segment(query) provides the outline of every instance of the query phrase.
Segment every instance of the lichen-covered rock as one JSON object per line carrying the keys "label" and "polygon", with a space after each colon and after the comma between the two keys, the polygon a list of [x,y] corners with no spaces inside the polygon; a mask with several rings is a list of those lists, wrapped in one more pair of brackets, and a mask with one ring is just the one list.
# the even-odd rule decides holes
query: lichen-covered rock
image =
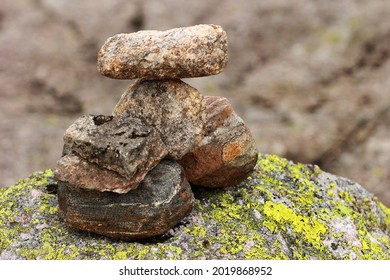
{"label": "lichen-covered rock", "polygon": [[[127,184],[122,183],[105,187],[111,191],[119,193],[124,193],[137,187],[149,170],[154,167],[167,155],[168,151],[165,145],[162,141],[159,132],[139,118],[134,118],[126,114],[114,118],[111,116],[98,116],[86,115],[76,120],[66,131],[64,137],[64,149],[63,156],[73,154],[90,163],[96,164],[97,167],[85,167],[78,171],[75,166],[70,169],[69,160],[60,162],[57,168],[58,178],[61,179],[72,178],[73,174],[61,174],[59,173],[77,172],[84,177],[89,175],[84,172],[91,169],[93,175],[98,167],[115,172],[127,179]],[[85,186],[85,180],[74,186],[78,187],[91,189],[91,186]],[[106,190],[97,184],[95,189],[103,191]]]}
{"label": "lichen-covered rock", "polygon": [[101,192],[94,190],[85,190],[67,183],[59,183],[58,190],[59,213],[69,227],[97,233],[117,239],[131,240],[148,238],[161,235],[165,233],[181,221],[193,209],[194,198],[189,184],[180,165],[172,160],[164,160],[148,173],[137,189],[121,194],[110,192]]}
{"label": "lichen-covered rock", "polygon": [[0,259],[385,259],[390,260],[390,210],[359,185],[347,179],[324,172],[315,166],[296,164],[273,155],[261,155],[258,160],[255,170],[251,177],[234,188],[220,189],[197,189],[195,207],[190,216],[163,236],[145,243],[114,241],[108,238],[70,229],[58,216],[57,195],[48,193],[47,189],[52,190],[55,183],[52,170],[35,174],[6,189],[0,189]]}
{"label": "lichen-covered rock", "polygon": [[98,54],[98,69],[100,73],[108,77],[118,79],[133,79],[138,78],[151,79],[174,78],[185,78],[206,76],[220,73],[227,64],[227,40],[226,33],[219,25],[207,25],[203,24],[189,27],[177,28],[165,31],[140,31],[135,33],[125,34],[118,34],[106,40]]}
{"label": "lichen-covered rock", "polygon": [[228,100],[223,97],[211,96],[205,96],[203,102],[202,118],[204,123],[203,133],[203,137],[197,148],[184,156],[179,162],[183,166],[188,180],[194,184],[206,187],[226,187],[234,185],[247,177],[252,172],[257,160],[257,151],[254,140],[249,129],[238,115],[234,111]]}
{"label": "lichen-covered rock", "polygon": [[180,80],[168,79],[164,80],[139,80],[132,84],[123,95],[113,111],[113,116],[119,116],[127,114],[136,118],[141,118],[150,126],[157,130],[160,134],[161,138],[167,147],[168,151],[168,157],[176,160],[181,158],[196,147],[201,139],[203,126],[202,113],[202,95],[194,88]]}

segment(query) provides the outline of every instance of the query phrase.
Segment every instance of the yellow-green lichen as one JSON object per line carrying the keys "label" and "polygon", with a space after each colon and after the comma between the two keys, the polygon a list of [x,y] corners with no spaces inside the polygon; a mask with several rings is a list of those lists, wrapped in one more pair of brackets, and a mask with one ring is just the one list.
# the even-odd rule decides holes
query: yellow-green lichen
{"label": "yellow-green lichen", "polygon": [[379,202],[378,204],[380,209],[382,210],[384,214],[384,218],[385,224],[386,224],[389,231],[390,231],[390,208],[387,207],[383,204]]}
{"label": "yellow-green lichen", "polygon": [[27,259],[57,260],[68,260],[77,258],[79,252],[78,248],[74,245],[70,245],[62,244],[60,240],[58,240],[62,235],[62,229],[53,227],[51,228],[43,228],[39,241],[41,245],[37,248],[24,247],[19,251],[19,255]]}
{"label": "yellow-green lichen", "polygon": [[194,225],[191,229],[189,228],[185,228],[185,232],[186,232],[190,234],[195,237],[199,237],[202,238],[206,237],[206,232],[204,228],[205,227],[197,226],[199,225]]}
{"label": "yellow-green lichen", "polygon": [[194,210],[190,217],[165,237],[143,242],[126,242],[111,240],[107,238],[70,229],[59,219],[56,195],[45,192],[46,184],[55,184],[51,170],[35,174],[13,186],[0,192],[0,254],[4,250],[26,259],[200,259],[204,258],[255,259],[346,259],[350,258],[365,259],[390,259],[389,235],[390,231],[390,210],[378,202],[371,196],[355,190],[352,184],[344,181],[341,187],[333,177],[326,176],[318,167],[294,163],[274,155],[260,155],[256,169],[250,178],[237,187],[219,190],[205,190],[198,193]]}
{"label": "yellow-green lichen", "polygon": [[0,251],[8,247],[11,243],[15,241],[16,235],[20,232],[26,231],[24,224],[30,213],[29,208],[25,207],[19,207],[18,202],[17,204],[18,199],[23,198],[24,192],[32,189],[32,186],[44,186],[48,184],[48,178],[54,174],[51,170],[46,170],[45,172],[35,173],[29,178],[20,181],[15,185],[2,190],[0,194]]}
{"label": "yellow-green lichen", "polygon": [[[376,259],[377,260],[383,259],[384,260],[389,259],[389,255],[384,252],[384,248],[382,247],[378,241],[368,234],[369,235],[359,235],[359,238],[361,242],[362,246],[360,250],[356,248],[353,249],[359,254],[363,253],[362,256],[363,259],[368,260]],[[388,238],[383,238],[385,239],[381,239],[386,242],[381,244],[386,244],[387,250],[389,247],[389,242]]]}
{"label": "yellow-green lichen", "polygon": [[[234,256],[240,253],[247,258],[253,258],[260,255],[264,258],[271,258],[271,256],[267,255],[262,246],[263,241],[257,230],[262,226],[258,222],[249,217],[252,215],[251,203],[256,204],[255,202],[249,201],[243,205],[236,203],[235,198],[229,193],[222,192],[216,197],[216,201],[211,206],[204,215],[205,221],[210,220],[216,222],[219,226],[218,234],[214,235],[208,235],[207,237],[209,244],[221,244],[219,250],[222,255],[229,255]],[[253,242],[258,243],[248,252],[244,253],[244,248],[247,246],[248,242]],[[250,197],[243,188],[240,192],[240,197],[246,198]],[[197,229],[197,232],[204,232]]]}
{"label": "yellow-green lichen", "polygon": [[112,258],[114,260],[126,260],[127,258],[127,252],[125,251],[119,251],[115,253]]}
{"label": "yellow-green lichen", "polygon": [[321,236],[327,232],[326,226],[318,220],[314,218],[309,218],[305,216],[298,215],[291,209],[282,204],[277,204],[270,201],[267,201],[264,206],[264,212],[269,222],[273,225],[270,230],[274,232],[279,229],[286,230],[286,225],[290,225],[297,234],[302,234],[302,238],[304,238],[310,243],[318,250],[324,250],[325,248],[322,242],[323,237]]}
{"label": "yellow-green lichen", "polygon": [[[380,226],[376,216],[370,207],[366,202],[373,203],[371,198],[364,199],[360,199],[350,192],[345,190],[339,190],[335,182],[329,183],[328,188],[320,189],[315,184],[312,179],[317,177],[322,172],[319,168],[315,167],[311,170],[301,164],[294,164],[284,159],[280,159],[274,156],[264,156],[259,162],[259,175],[262,185],[255,187],[263,190],[268,189],[273,195],[267,194],[270,201],[266,201],[263,206],[263,212],[265,216],[263,224],[266,227],[273,233],[282,232],[282,233],[289,232],[289,238],[293,237],[297,233],[296,245],[302,244],[301,240],[307,240],[315,248],[321,252],[317,254],[319,258],[331,258],[331,252],[324,245],[324,241],[331,234],[333,229],[326,225],[338,217],[351,217],[359,229],[361,229],[365,236],[369,233],[368,224],[374,225],[376,227]],[[377,245],[384,242],[368,242],[366,239],[363,243],[365,249],[369,248],[371,255],[374,254],[374,258],[383,258],[383,247]],[[309,257],[298,250],[294,250],[293,258],[303,259]],[[283,203],[276,203],[272,201],[279,196],[284,196]],[[278,171],[284,170],[285,175],[279,176]],[[385,214],[388,211],[386,207],[382,207]],[[343,234],[332,233],[336,236],[343,236]],[[370,254],[365,254],[364,258],[369,258]],[[292,206],[286,206],[286,202]],[[389,219],[385,223],[389,225]],[[359,195],[359,191],[355,194]],[[365,220],[362,213],[364,213]]]}

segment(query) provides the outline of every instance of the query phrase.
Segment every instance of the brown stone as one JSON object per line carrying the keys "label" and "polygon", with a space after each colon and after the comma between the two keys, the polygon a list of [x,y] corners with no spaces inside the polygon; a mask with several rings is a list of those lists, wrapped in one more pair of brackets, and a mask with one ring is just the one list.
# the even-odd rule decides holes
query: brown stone
{"label": "brown stone", "polygon": [[157,166],[148,173],[137,189],[131,190],[124,194],[83,189],[60,181],[58,189],[59,211],[60,216],[70,227],[100,234],[117,239],[131,240],[142,239],[162,235],[172,228],[191,212],[194,204],[194,198],[189,184],[180,165],[170,160],[162,160]]}
{"label": "brown stone", "polygon": [[121,79],[133,79],[137,78],[150,79],[175,78],[185,78],[206,76],[213,75],[220,73],[227,64],[227,40],[226,33],[219,25],[207,25],[204,24],[195,26],[171,29],[166,31],[140,31],[135,33],[125,34],[118,34],[106,40],[98,54],[98,69],[100,73],[110,78]]}
{"label": "brown stone", "polygon": [[176,160],[181,158],[196,147],[201,140],[203,131],[202,108],[202,104],[203,96],[194,88],[180,80],[167,79],[165,80],[139,80],[132,84],[123,95],[113,111],[113,116],[119,116],[125,113],[136,118],[141,118],[150,126],[158,131],[168,150],[168,157]]}
{"label": "brown stone", "polygon": [[203,106],[203,120],[205,124],[204,133],[204,137],[197,148],[185,155],[182,159],[178,161],[184,168],[188,181],[193,184],[208,187],[226,187],[231,186],[246,178],[252,172],[257,160],[257,151],[255,147],[255,143],[250,131],[241,118],[237,116],[228,100],[223,97],[204,97]]}
{"label": "brown stone", "polygon": [[[143,179],[148,171],[154,167],[167,155],[168,151],[159,134],[153,127],[147,125],[144,121],[139,118],[134,118],[122,113],[122,115],[115,118],[111,116],[84,116],[75,121],[66,131],[64,137],[64,156],[69,154],[76,155],[84,161],[78,162],[73,159],[69,158],[60,161],[59,167],[59,172],[72,172],[78,169],[75,167],[80,167],[80,177],[83,173],[86,180],[90,170],[92,174],[99,172],[98,168],[109,170],[118,174],[115,178],[123,177],[127,179],[127,183],[112,184],[111,186],[103,187],[99,184],[93,184],[87,187],[84,183],[79,185],[85,188],[95,188],[102,191],[107,188],[111,191],[119,193],[124,193],[131,189],[136,188]],[[68,166],[73,163],[77,166],[71,168]],[[95,165],[86,165],[85,161]],[[64,178],[71,175],[63,174]]]}
{"label": "brown stone", "polygon": [[57,163],[57,167],[55,173],[56,180],[79,188],[88,189],[92,189],[100,191],[110,191],[118,193],[125,193],[130,190],[136,188],[138,185],[120,175],[116,172],[100,167],[96,164],[87,162],[88,161],[82,159],[77,156],[69,154],[70,155],[63,156]]}

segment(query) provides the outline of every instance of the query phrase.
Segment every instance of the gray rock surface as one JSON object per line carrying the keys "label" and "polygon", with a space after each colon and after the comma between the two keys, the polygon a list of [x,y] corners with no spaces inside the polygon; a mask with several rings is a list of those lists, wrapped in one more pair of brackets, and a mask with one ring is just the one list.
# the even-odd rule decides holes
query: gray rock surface
{"label": "gray rock surface", "polygon": [[163,160],[148,173],[137,189],[131,190],[124,194],[82,189],[69,183],[59,183],[58,188],[59,215],[69,227],[100,234],[116,239],[132,240],[141,239],[162,235],[172,228],[191,212],[194,202],[194,198],[189,184],[180,165],[170,160]]}
{"label": "gray rock surface", "polygon": [[188,180],[193,184],[206,187],[226,187],[235,185],[245,178],[252,172],[257,160],[257,151],[254,140],[250,131],[244,122],[234,111],[229,101],[225,97],[209,96],[204,96],[203,103],[202,117],[204,124],[202,139],[196,148],[184,156],[179,162],[183,166]]}
{"label": "gray rock surface", "polygon": [[[121,193],[126,192],[131,189],[136,188],[143,179],[148,171],[154,167],[167,155],[168,151],[165,145],[161,140],[159,132],[139,118],[134,118],[124,114],[115,118],[110,117],[86,115],[75,121],[66,131],[64,137],[64,151],[62,155],[73,154],[91,163],[95,164],[101,168],[110,170],[116,172],[128,180],[126,187],[122,184],[121,188],[109,187],[110,191]],[[75,167],[69,169],[63,164],[58,165],[58,173],[65,172],[78,172]],[[59,175],[58,178],[67,178],[67,175]],[[80,173],[84,172],[86,170],[81,170]]]}
{"label": "gray rock surface", "polygon": [[185,78],[206,76],[213,75],[220,73],[227,64],[227,38],[226,33],[221,26],[215,25],[207,25],[203,24],[189,27],[176,28],[165,31],[158,31],[150,30],[127,34],[118,34],[106,40],[98,54],[98,69],[100,73],[108,77],[118,79],[132,79],[139,78],[150,79],[173,78]]}
{"label": "gray rock surface", "polygon": [[202,109],[202,104],[203,96],[194,88],[182,81],[175,79],[168,79],[164,80],[139,80],[132,84],[123,95],[113,111],[113,116],[120,116],[124,113],[136,118],[142,118],[147,124],[158,131],[162,140],[167,147],[169,157],[176,160],[181,158],[196,147],[201,140],[203,130]]}
{"label": "gray rock surface", "polygon": [[56,185],[51,170],[36,173],[8,188],[0,189],[0,259],[199,259],[390,259],[390,209],[379,202],[375,196],[365,190],[362,186],[347,179],[324,172],[315,166],[294,163],[274,155],[260,155],[255,170],[248,179],[233,188],[223,189],[197,189],[194,209],[189,216],[163,236],[143,242],[123,242],[71,229],[58,216],[57,196],[52,192]]}

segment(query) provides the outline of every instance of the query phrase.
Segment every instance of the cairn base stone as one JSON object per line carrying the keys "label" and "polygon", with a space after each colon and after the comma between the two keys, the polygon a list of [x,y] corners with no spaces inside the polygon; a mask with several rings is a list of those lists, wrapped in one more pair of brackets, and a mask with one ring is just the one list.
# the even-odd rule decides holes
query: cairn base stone
{"label": "cairn base stone", "polygon": [[149,172],[137,189],[121,194],[82,189],[63,182],[58,183],[59,214],[69,227],[96,233],[117,239],[130,240],[142,239],[162,235],[172,228],[191,212],[194,204],[194,198],[189,184],[185,177],[183,170],[179,164],[170,160],[162,160],[154,169]]}

